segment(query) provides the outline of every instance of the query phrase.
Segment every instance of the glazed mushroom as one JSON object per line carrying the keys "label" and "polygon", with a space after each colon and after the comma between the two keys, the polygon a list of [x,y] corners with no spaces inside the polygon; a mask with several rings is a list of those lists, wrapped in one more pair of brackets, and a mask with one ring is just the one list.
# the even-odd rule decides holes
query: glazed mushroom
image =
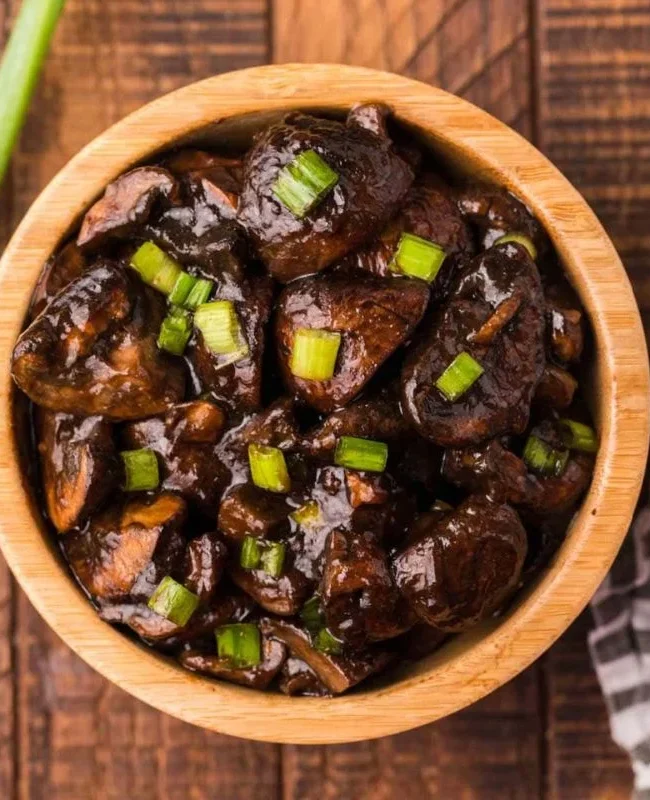
{"label": "glazed mushroom", "polygon": [[433,243],[443,250],[445,258],[432,283],[432,291],[435,298],[439,299],[445,296],[458,264],[474,255],[474,247],[471,232],[456,204],[452,189],[434,174],[421,176],[409,191],[399,212],[388,224],[377,238],[351,256],[349,260],[355,266],[381,276],[394,276],[394,260],[402,234],[411,234]]}
{"label": "glazed mushroom", "polygon": [[178,199],[178,184],[172,175],[165,169],[147,166],[137,168],[122,175],[109,185],[101,199],[97,201],[85,215],[77,239],[77,245],[84,250],[96,250],[113,238],[123,239],[135,233],[146,223],[157,204],[163,205],[172,203]]}
{"label": "glazed mushroom", "polygon": [[87,271],[64,289],[20,336],[13,353],[12,374],[19,388],[35,403],[48,409],[83,416],[101,415],[112,420],[136,419],[160,413],[183,397],[185,380],[182,365],[166,357],[158,348],[156,342],[165,309],[162,298],[116,264],[106,262]]}
{"label": "glazed mushroom", "polygon": [[172,406],[164,416],[151,418],[128,424],[123,428],[122,437],[125,446],[130,449],[147,448],[157,453],[161,476],[161,487],[166,490],[178,492],[190,502],[195,503],[208,514],[216,511],[222,493],[228,483],[229,472],[216,456],[215,449],[222,435],[226,420],[225,412],[216,405],[207,401],[197,400]]}
{"label": "glazed mushroom", "polygon": [[70,241],[49,259],[42,272],[33,294],[30,306],[30,319],[37,317],[47,306],[55,296],[71,282],[80,276],[88,268],[88,261],[83,253],[74,241]]}
{"label": "glazed mushroom", "polygon": [[198,650],[190,649],[180,654],[179,659],[181,664],[192,671],[203,673],[238,684],[262,690],[267,688],[280,670],[286,658],[287,648],[283,643],[267,634],[262,636],[261,649],[262,660],[260,664],[249,667],[237,667],[230,661],[213,653],[205,653]]}
{"label": "glazed mushroom", "polygon": [[280,616],[292,616],[298,613],[309,595],[312,585],[303,574],[292,565],[289,557],[281,575],[277,577],[261,569],[245,569],[235,562],[230,565],[229,574],[233,582],[243,591],[250,595],[261,608],[270,613]]}
{"label": "glazed mushroom", "polygon": [[241,543],[247,535],[267,539],[278,538],[289,532],[289,515],[293,509],[284,496],[265,491],[249,483],[234,487],[223,499],[219,507],[218,528],[228,540]]}
{"label": "glazed mushroom", "polygon": [[187,354],[204,392],[209,392],[211,396],[237,412],[249,412],[259,409],[261,404],[262,362],[265,344],[265,328],[271,312],[272,288],[270,280],[265,276],[256,276],[242,283],[225,282],[221,285],[215,299],[229,301],[233,304],[237,318],[240,341],[239,351],[226,354],[215,352],[211,349],[200,330],[196,330],[188,348]]}
{"label": "glazed mushroom", "polygon": [[92,598],[101,602],[148,599],[163,577],[178,575],[183,566],[184,542],[181,531],[186,515],[186,503],[176,495],[165,492],[149,498],[128,500],[126,504],[113,506],[91,518],[84,529],[71,532],[63,540],[64,551],[76,577]]}
{"label": "glazed mushroom", "polygon": [[352,654],[332,654],[316,649],[308,632],[291,622],[269,618],[264,618],[261,623],[262,631],[287,645],[292,656],[306,663],[326,688],[333,694],[342,693],[371,675],[384,669],[394,657],[388,651],[377,649],[368,649]]}
{"label": "glazed mushroom", "polygon": [[[462,447],[502,434],[523,432],[528,422],[532,397],[544,369],[544,322],[543,299],[539,274],[526,249],[522,245],[509,243],[488,250],[468,264],[452,289],[451,298],[419,347],[408,355],[402,371],[402,399],[404,414],[422,436],[441,446]],[[509,313],[502,312],[507,303]]]}
{"label": "glazed mushroom", "polygon": [[118,462],[111,425],[100,417],[75,417],[68,414],[39,410],[37,417],[38,446],[47,511],[50,520],[59,533],[63,533],[78,525],[99,508],[117,487],[121,478],[121,466]]}
{"label": "glazed mushroom", "polygon": [[[429,298],[429,287],[420,280],[379,278],[357,271],[340,271],[295,281],[285,288],[279,300],[275,327],[280,365],[286,386],[299,399],[322,412],[329,412],[344,406],[356,396],[390,355],[410,337],[424,314]],[[341,336],[338,355],[332,377],[324,381],[298,376],[306,374],[296,364],[293,352],[297,339],[305,330],[325,332]]]}
{"label": "glazed mushroom", "polygon": [[[292,114],[260,135],[245,159],[244,180],[238,217],[254,241],[260,256],[272,275],[282,282],[319,271],[338,260],[380,231],[397,210],[413,180],[413,169],[396,151],[383,126],[375,131],[360,125],[358,110],[347,125],[336,121],[319,119],[299,113]],[[314,154],[317,168],[336,181],[319,203],[308,209],[287,206],[288,199],[279,199],[278,179],[286,175],[280,170],[298,168],[305,153]]]}
{"label": "glazed mushroom", "polygon": [[510,506],[493,502],[483,495],[472,495],[441,520],[436,516],[423,515],[414,523],[409,544],[394,559],[394,574],[398,587],[415,612],[422,620],[440,630],[448,632],[458,632],[473,626],[499,609],[518,586],[527,550],[526,532],[517,514]]}
{"label": "glazed mushroom", "polygon": [[186,588],[199,598],[199,607],[209,606],[215,595],[225,569],[228,556],[227,548],[216,532],[209,532],[199,536],[188,543],[185,555],[184,576],[183,582]]}
{"label": "glazed mushroom", "polygon": [[330,696],[331,692],[327,688],[319,679],[315,672],[301,659],[291,657],[286,660],[282,668],[278,685],[281,692],[290,696],[302,696],[319,697]]}

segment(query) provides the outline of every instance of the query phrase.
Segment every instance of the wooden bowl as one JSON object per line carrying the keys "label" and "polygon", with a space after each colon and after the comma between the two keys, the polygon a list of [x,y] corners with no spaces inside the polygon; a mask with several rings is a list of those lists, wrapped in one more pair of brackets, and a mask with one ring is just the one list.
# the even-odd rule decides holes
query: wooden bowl
{"label": "wooden bowl", "polygon": [[[37,199],[13,237],[0,263],[1,320],[0,359],[6,366],[0,378],[0,438],[6,443],[0,456],[0,544],[11,569],[37,610],[74,651],[112,682],[160,710],[212,730],[258,740],[300,743],[334,743],[378,737],[428,723],[473,703],[524,669],[560,636],[588,602],[612,562],[630,523],[646,462],[648,439],[648,363],[642,324],[626,274],[609,239],[580,194],[530,143],[483,111],[436,88],[388,73],[334,65],[289,65],[254,68],[208,79],[167,95],[126,118],[91,143],[66,166]],[[247,137],[263,123],[287,109],[345,110],[358,101],[382,100],[452,165],[462,171],[506,186],[526,201],[550,235],[591,319],[595,342],[590,394],[601,441],[592,486],[557,557],[545,573],[519,597],[507,614],[455,639],[437,653],[385,681],[335,699],[295,698],[257,692],[193,675],[102,622],[72,580],[42,521],[20,466],[21,427],[12,418],[13,389],[8,367],[13,345],[21,329],[33,286],[44,262],[110,180],[133,165],[180,141],[217,143]]]}

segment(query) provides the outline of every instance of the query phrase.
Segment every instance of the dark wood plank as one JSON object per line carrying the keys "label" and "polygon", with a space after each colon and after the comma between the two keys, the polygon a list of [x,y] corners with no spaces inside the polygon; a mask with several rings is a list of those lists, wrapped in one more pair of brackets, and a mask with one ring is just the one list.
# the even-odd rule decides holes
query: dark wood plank
{"label": "dark wood plank", "polygon": [[[279,795],[279,748],[214,735],[178,722],[149,709],[106,682],[83,663],[49,631],[22,594],[18,601],[15,637],[19,732],[18,783],[13,778],[10,660],[11,646],[9,582],[0,568],[0,798],[12,797],[12,789],[28,800],[120,800],[133,797],[150,800],[178,797],[206,800],[219,796],[235,800],[268,800]],[[268,56],[265,0],[193,0],[184,4],[169,0],[105,2],[98,0],[69,0],[5,189],[0,214],[0,233],[8,233],[49,178],[84,144],[118,118],[157,95],[210,74],[263,62]],[[0,0],[0,21],[10,8],[7,0]]]}
{"label": "dark wood plank", "polygon": [[[4,560],[0,554],[0,797],[10,799],[14,794],[15,779],[16,743],[14,695],[15,691],[13,655],[13,624],[14,584]],[[7,179],[0,189],[0,254],[8,240],[12,222],[11,181]],[[4,49],[9,27],[9,8],[0,2],[0,52]]]}
{"label": "dark wood plank", "polygon": [[601,800],[627,800],[631,792],[632,775],[627,755],[616,746],[611,739],[604,701],[585,645],[587,633],[591,625],[590,612],[585,612],[549,652],[542,663],[548,696],[548,800]]}
{"label": "dark wood plank", "polygon": [[[650,210],[650,81],[650,5],[632,0],[542,0],[539,10],[539,41],[542,49],[539,66],[540,94],[539,122],[542,148],[584,194],[611,235],[625,263],[650,331],[650,283],[647,270],[647,253],[650,246],[650,232],[647,221]],[[630,796],[631,772],[626,756],[611,742],[604,703],[584,645],[590,619],[586,615],[555,645],[544,664],[549,698],[548,736],[550,763],[549,777],[550,797],[565,800],[579,796],[585,800],[605,797],[617,800]]]}
{"label": "dark wood plank", "polygon": [[[530,54],[528,2],[521,0],[339,0],[325,4],[315,0],[273,0],[274,35],[272,52],[276,61],[338,61],[399,71],[459,92],[526,133],[532,130],[529,77]],[[423,729],[377,741],[343,746],[314,748],[284,747],[285,799],[314,800],[324,796],[334,798],[459,798],[487,800],[494,798],[536,798],[541,795],[541,720],[537,670],[533,668],[471,709]]]}

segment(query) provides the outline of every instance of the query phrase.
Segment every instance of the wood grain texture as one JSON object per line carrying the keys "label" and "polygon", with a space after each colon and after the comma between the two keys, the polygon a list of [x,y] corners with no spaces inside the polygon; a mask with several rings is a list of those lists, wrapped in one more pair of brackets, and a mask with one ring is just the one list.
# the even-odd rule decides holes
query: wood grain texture
{"label": "wood grain texture", "polygon": [[[133,797],[154,800],[176,797],[209,800],[216,795],[237,800],[266,800],[279,794],[278,772],[279,748],[218,736],[184,724],[148,708],[109,683],[80,660],[47,627],[22,594],[18,600],[14,636],[16,661],[11,671],[12,629],[10,583],[5,564],[0,569],[0,798],[16,796],[30,800],[116,800]],[[266,4],[258,0],[179,3],[167,0],[145,3],[123,0],[118,5],[90,0],[69,0],[0,201],[0,240],[3,244],[38,192],[74,153],[113,122],[154,97],[201,77],[265,61],[267,47]],[[0,24],[18,5],[0,2]],[[12,731],[14,680],[16,685],[18,732]],[[12,775],[15,745],[18,757],[18,775]]]}
{"label": "wood grain texture", "polygon": [[316,0],[273,0],[273,57],[276,62],[330,62],[360,65],[397,72],[437,85],[462,96],[493,114],[529,137],[532,129],[530,78],[531,58],[529,0],[330,0],[326,4]]}
{"label": "wood grain texture", "polygon": [[[648,272],[650,194],[650,5],[634,0],[546,0],[541,5],[538,23],[540,51],[540,129],[544,150],[586,197],[611,235],[627,269],[644,316],[647,334],[650,330],[650,283]],[[546,682],[549,697],[548,722],[550,797],[620,800],[629,797],[631,772],[627,758],[611,741],[603,701],[583,644],[588,621],[583,619],[582,624],[574,626],[551,651],[545,662]]]}

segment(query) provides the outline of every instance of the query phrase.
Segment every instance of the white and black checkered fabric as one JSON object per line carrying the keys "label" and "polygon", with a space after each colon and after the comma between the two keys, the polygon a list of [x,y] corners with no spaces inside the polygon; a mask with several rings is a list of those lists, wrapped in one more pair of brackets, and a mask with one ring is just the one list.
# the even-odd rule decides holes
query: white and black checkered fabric
{"label": "white and black checkered fabric", "polygon": [[615,741],[630,754],[634,771],[637,800],[650,800],[650,506],[639,511],[611,571],[590,603],[596,626],[589,636],[589,644],[593,661],[609,710],[612,735]]}

